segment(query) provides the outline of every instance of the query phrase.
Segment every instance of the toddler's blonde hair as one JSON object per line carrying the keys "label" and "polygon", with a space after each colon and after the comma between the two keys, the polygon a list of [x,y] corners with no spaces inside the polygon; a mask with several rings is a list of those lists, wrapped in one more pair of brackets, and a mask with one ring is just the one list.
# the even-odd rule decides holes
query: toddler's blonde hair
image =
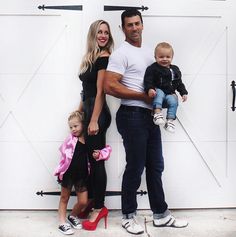
{"label": "toddler's blonde hair", "polygon": [[74,118],[76,118],[81,122],[83,122],[83,117],[84,117],[82,112],[76,111],[74,111],[69,115],[68,120],[69,121]]}
{"label": "toddler's blonde hair", "polygon": [[161,42],[160,44],[159,42],[155,48],[154,55],[156,55],[158,49],[160,48],[164,48],[171,49],[172,53],[172,56],[174,56],[174,52],[173,48],[169,43],[165,42]]}

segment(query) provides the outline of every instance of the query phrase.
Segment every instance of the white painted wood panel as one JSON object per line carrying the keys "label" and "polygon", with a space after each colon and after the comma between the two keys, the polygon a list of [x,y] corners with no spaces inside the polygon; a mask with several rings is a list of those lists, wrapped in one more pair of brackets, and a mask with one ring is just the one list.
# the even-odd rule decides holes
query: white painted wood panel
{"label": "white painted wood panel", "polygon": [[[195,0],[128,1],[95,1],[33,1],[23,0],[20,5],[17,0],[11,0],[1,4],[0,15],[0,32],[1,36],[0,53],[0,157],[1,161],[0,172],[1,200],[0,209],[54,209],[58,207],[59,196],[36,196],[37,191],[54,191],[60,189],[52,173],[59,159],[58,147],[68,133],[67,122],[67,114],[78,106],[81,85],[77,77],[79,64],[84,50],[88,27],[92,21],[101,18],[109,21],[117,48],[124,38],[120,27],[120,12],[104,12],[103,5],[149,6],[149,10],[143,12],[144,26],[144,41],[153,48],[160,41],[168,41],[173,45],[175,52],[174,63],[180,66],[183,74],[183,79],[189,91],[188,102],[179,105],[176,133],[172,135],[162,130],[165,169],[163,180],[167,200],[171,208],[236,207],[235,171],[236,163],[235,155],[236,135],[236,112],[231,111],[232,93],[230,85],[232,80],[236,79],[235,55],[236,25],[235,17],[236,3],[232,0],[221,1]],[[121,138],[117,131],[115,123],[115,113],[119,105],[119,100],[108,96],[108,102],[112,112],[113,121],[107,135],[107,142],[114,148],[111,158],[106,164],[108,179],[107,191],[119,191],[125,163],[125,156]],[[83,11],[38,10],[37,5],[83,5]],[[110,208],[120,208],[120,197],[106,197],[106,205]],[[139,208],[149,208],[147,196],[138,196]],[[146,190],[144,173],[140,190]],[[70,208],[76,199],[72,198],[69,205]]]}

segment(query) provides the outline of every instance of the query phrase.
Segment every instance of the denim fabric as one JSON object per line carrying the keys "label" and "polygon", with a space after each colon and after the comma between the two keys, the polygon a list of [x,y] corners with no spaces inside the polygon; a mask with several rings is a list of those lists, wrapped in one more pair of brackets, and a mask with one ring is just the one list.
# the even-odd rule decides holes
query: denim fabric
{"label": "denim fabric", "polygon": [[126,219],[132,219],[135,215],[136,217],[136,212],[132,212],[134,213],[124,214],[123,213],[123,218]]}
{"label": "denim fabric", "polygon": [[151,110],[146,109],[147,112],[141,110],[139,111],[131,111],[125,110],[125,106],[121,106],[117,112],[116,117],[117,128],[123,139],[123,143],[126,154],[126,165],[122,182],[122,211],[123,215],[135,213],[137,208],[137,201],[136,194],[141,182],[141,176],[145,167],[146,167],[146,178],[148,195],[151,209],[154,213],[163,213],[167,210],[162,183],[162,173],[164,169],[164,162],[162,154],[162,146],[161,135],[159,126],[154,125],[151,114]]}
{"label": "denim fabric", "polygon": [[153,109],[157,109],[157,108],[161,109],[163,108],[167,108],[167,119],[176,119],[176,115],[178,104],[178,99],[176,95],[177,94],[166,94],[160,89],[156,89],[156,93],[157,93],[153,101]]}
{"label": "denim fabric", "polygon": [[166,217],[170,215],[171,214],[170,210],[167,209],[164,213],[159,213],[161,214],[155,213],[153,215],[153,219],[161,219]]}

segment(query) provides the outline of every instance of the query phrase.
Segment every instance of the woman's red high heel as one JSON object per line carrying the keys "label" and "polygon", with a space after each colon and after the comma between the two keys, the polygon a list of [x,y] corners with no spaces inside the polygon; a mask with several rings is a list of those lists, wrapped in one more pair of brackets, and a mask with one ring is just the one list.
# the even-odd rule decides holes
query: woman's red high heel
{"label": "woman's red high heel", "polygon": [[107,223],[108,209],[105,207],[103,207],[99,212],[99,213],[94,222],[92,222],[88,220],[82,222],[82,225],[85,230],[92,230],[90,231],[96,230],[98,224],[101,219],[104,218],[105,224],[105,228],[107,228]]}

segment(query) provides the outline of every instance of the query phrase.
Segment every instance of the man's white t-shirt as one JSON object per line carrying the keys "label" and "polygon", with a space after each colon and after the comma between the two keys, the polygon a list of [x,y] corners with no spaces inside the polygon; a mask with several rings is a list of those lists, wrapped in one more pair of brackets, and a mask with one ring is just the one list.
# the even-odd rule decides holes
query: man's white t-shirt
{"label": "man's white t-shirt", "polygon": [[[111,54],[109,58],[109,62],[107,67],[107,71],[115,72],[122,75],[121,83],[128,88],[135,91],[142,92],[144,91],[144,87],[143,82],[146,68],[154,62],[154,53],[149,48],[144,46],[140,47],[136,47],[132,45],[125,41],[122,45]],[[129,106],[137,106],[151,109],[151,105],[148,104],[141,100],[121,99],[121,104]]]}

